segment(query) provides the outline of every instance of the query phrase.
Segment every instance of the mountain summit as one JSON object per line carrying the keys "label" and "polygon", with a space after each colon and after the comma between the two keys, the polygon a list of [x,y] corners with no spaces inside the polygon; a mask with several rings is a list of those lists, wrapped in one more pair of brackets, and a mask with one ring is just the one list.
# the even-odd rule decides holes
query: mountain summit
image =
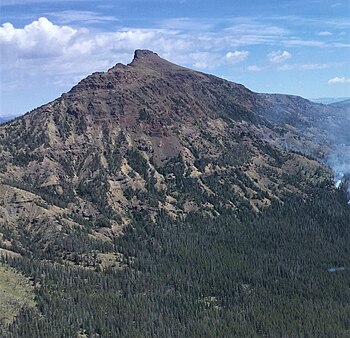
{"label": "mountain summit", "polygon": [[135,59],[148,58],[146,59],[152,58],[156,58],[156,59],[160,58],[157,53],[152,52],[154,51],[149,50],[145,50],[137,49],[139,50],[135,50],[134,55],[134,61]]}
{"label": "mountain summit", "polygon": [[131,62],[138,62],[142,61],[151,62],[169,62],[159,57],[158,54],[153,52],[149,50],[135,50],[134,55],[133,61]]}
{"label": "mountain summit", "polygon": [[168,69],[175,68],[178,70],[183,68],[166,60],[162,58],[156,53],[153,52],[149,50],[136,50],[134,53],[134,57],[132,62],[129,64],[130,66],[143,67],[151,68],[155,70],[164,70]]}

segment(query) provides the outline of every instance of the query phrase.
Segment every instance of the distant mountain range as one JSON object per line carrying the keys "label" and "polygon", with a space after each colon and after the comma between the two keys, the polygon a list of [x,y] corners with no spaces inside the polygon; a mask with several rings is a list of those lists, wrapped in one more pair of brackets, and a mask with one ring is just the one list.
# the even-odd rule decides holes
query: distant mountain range
{"label": "distant mountain range", "polygon": [[324,104],[330,104],[343,101],[350,99],[349,97],[339,97],[337,98],[319,98],[311,99],[312,102]]}
{"label": "distant mountain range", "polygon": [[332,105],[334,107],[345,109],[348,109],[346,110],[350,111],[350,99],[345,99],[347,100],[344,100],[336,102],[329,104]]}
{"label": "distant mountain range", "polygon": [[11,120],[15,118],[15,116],[0,116],[0,124],[2,124]]}
{"label": "distant mountain range", "polygon": [[[349,307],[344,296],[348,291],[347,272],[350,212],[346,202],[346,160],[341,156],[350,144],[348,112],[343,104],[330,106],[314,103],[297,96],[254,93],[242,85],[175,65],[148,50],[137,50],[130,65],[117,64],[106,72],[93,73],[57,99],[0,127],[0,247],[9,257],[6,262],[32,279],[37,287],[37,308],[20,312],[8,332],[17,337],[21,331],[36,338],[44,331],[49,336],[129,337],[148,336],[169,337],[290,336],[345,336],[348,332]],[[327,164],[342,176],[336,189],[332,171]],[[338,266],[345,268],[331,276],[327,270]]]}

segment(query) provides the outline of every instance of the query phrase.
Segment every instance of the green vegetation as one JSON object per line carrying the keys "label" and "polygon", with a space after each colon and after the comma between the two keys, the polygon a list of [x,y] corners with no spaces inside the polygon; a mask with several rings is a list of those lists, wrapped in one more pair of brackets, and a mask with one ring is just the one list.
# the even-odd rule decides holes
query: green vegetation
{"label": "green vegetation", "polygon": [[[8,263],[41,285],[36,291],[38,311],[25,309],[10,328],[7,337],[73,337],[79,332],[85,332],[88,337],[202,337],[315,336],[319,337],[348,336],[350,331],[350,306],[348,301],[350,294],[348,265],[350,232],[348,223],[350,212],[342,193],[324,189],[315,189],[309,200],[302,201],[294,195],[288,196],[283,204],[275,203],[259,215],[242,211],[239,218],[228,210],[213,220],[195,212],[190,214],[184,219],[172,220],[164,214],[159,215],[155,224],[144,215],[136,214],[133,223],[126,230],[124,236],[117,238],[109,249],[122,254],[125,269],[87,270],[30,259],[6,259]],[[70,250],[83,253],[84,238],[71,244]],[[330,274],[327,269],[333,266],[344,266],[345,270]]]}
{"label": "green vegetation", "polygon": [[[201,155],[199,146],[193,145],[190,150],[196,159],[193,164],[205,175],[193,176],[191,166],[181,155],[167,159],[162,166],[150,165],[143,151],[128,149],[121,137],[115,143],[107,146],[110,135],[104,132],[106,167],[101,164],[101,153],[92,149],[80,154],[74,164],[70,156],[59,162],[67,176],[61,179],[63,196],[53,189],[39,187],[36,181],[28,177],[24,183],[9,181],[5,183],[39,194],[47,203],[65,207],[79,198],[91,203],[97,211],[93,218],[86,217],[78,209],[66,215],[82,226],[74,228],[67,224],[60,224],[59,231],[41,223],[36,232],[29,228],[25,218],[17,223],[15,229],[4,226],[0,229],[5,239],[11,241],[14,250],[22,254],[22,258],[3,258],[3,263],[9,265],[32,280],[35,286],[37,308],[24,307],[5,333],[3,337],[74,337],[79,333],[91,337],[213,337],[346,336],[350,334],[350,307],[347,301],[350,295],[348,262],[350,233],[349,228],[350,209],[342,192],[334,190],[327,174],[318,167],[308,167],[308,162],[297,162],[296,154],[282,152],[267,144],[255,144],[256,140],[251,138],[252,147],[245,144],[243,138],[251,136],[240,134],[225,140],[225,147],[217,159]],[[95,232],[111,226],[111,220],[121,221],[109,203],[110,178],[119,179],[121,163],[125,158],[131,167],[130,176],[139,174],[145,182],[144,189],[124,185],[123,195],[130,201],[135,199],[139,204],[129,206],[127,217],[132,221],[123,231],[123,236],[114,238],[108,233],[112,241],[102,241]],[[257,172],[272,181],[271,194],[249,176],[248,170],[254,154],[253,149],[262,151],[268,159],[269,166],[259,165]],[[192,212],[177,212],[176,219],[158,206],[172,196],[172,206],[182,211],[188,201],[196,205]],[[271,201],[271,206],[254,213],[249,200],[250,196]],[[164,188],[156,188],[156,170],[164,179]],[[83,174],[75,187],[69,182],[74,173]],[[329,267],[346,267],[334,273],[327,272]],[[99,257],[107,257],[111,264],[102,265]],[[297,169],[283,171],[291,163]],[[217,169],[205,172],[208,164]]]}
{"label": "green vegetation", "polygon": [[8,265],[0,264],[0,329],[4,329],[13,322],[16,315],[24,308],[34,308],[35,305],[33,287],[29,280],[9,266]]}

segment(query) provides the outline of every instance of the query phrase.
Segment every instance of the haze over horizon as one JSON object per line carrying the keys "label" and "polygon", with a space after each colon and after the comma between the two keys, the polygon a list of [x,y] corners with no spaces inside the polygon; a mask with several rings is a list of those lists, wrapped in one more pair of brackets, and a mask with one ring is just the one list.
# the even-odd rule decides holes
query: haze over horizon
{"label": "haze over horizon", "polygon": [[298,95],[308,98],[329,97],[350,97],[349,4],[345,1],[293,1],[258,3],[251,1],[221,1],[219,5],[208,1],[169,0],[165,1],[106,1],[102,4],[95,0],[86,1],[44,0],[3,0],[0,5],[1,13],[0,41],[1,55],[1,99],[0,116],[22,114],[54,99],[70,89],[78,81],[93,72],[106,70],[118,62],[130,63],[135,49],[150,49],[172,62],[243,84],[250,89],[258,92],[279,93]]}

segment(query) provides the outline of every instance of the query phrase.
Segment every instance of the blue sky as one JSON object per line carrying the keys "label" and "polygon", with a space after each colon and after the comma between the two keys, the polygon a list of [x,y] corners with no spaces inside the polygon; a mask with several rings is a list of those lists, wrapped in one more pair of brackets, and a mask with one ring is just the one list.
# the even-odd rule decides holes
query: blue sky
{"label": "blue sky", "polygon": [[1,96],[0,116],[21,114],[54,99],[70,89],[78,81],[92,72],[106,70],[118,62],[130,63],[135,49],[150,49],[172,62],[201,71],[213,74],[244,85],[257,92],[282,93],[298,95],[308,98],[327,97],[350,97],[350,7],[347,0],[271,0],[267,1],[237,0],[224,1],[190,0],[129,0],[101,1],[91,0],[79,1],[57,0],[1,0],[0,8],[1,86],[0,90]]}

